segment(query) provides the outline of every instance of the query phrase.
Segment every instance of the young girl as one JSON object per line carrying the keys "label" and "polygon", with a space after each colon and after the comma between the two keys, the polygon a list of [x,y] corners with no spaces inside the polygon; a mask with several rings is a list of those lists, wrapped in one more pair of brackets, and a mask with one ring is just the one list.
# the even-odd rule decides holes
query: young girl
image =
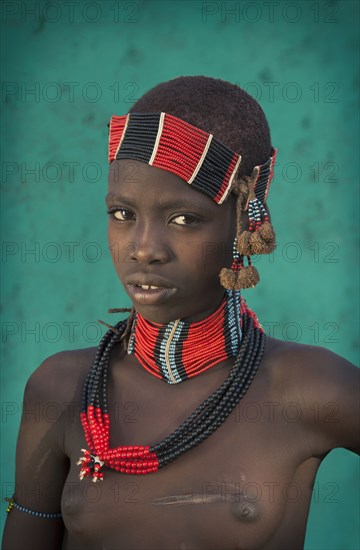
{"label": "young girl", "polygon": [[[267,338],[260,321],[243,299],[241,289],[256,286],[260,276],[250,260],[253,255],[270,253],[275,248],[275,237],[266,203],[276,158],[266,118],[258,103],[236,85],[206,77],[181,77],[159,85],[143,96],[125,116],[112,116],[109,127],[109,188],[106,200],[109,216],[109,244],[117,274],[133,304],[128,319],[111,326],[97,348],[59,353],[46,359],[29,379],[25,392],[23,417],[17,446],[16,491],[11,501],[3,542],[3,549],[56,549],[157,550],[302,549],[313,484],[318,467],[331,448],[342,447],[359,453],[357,393],[358,370],[347,361],[326,349]],[[56,423],[32,412],[55,402],[63,410]],[[314,415],[314,403],[333,404],[332,421]]]}

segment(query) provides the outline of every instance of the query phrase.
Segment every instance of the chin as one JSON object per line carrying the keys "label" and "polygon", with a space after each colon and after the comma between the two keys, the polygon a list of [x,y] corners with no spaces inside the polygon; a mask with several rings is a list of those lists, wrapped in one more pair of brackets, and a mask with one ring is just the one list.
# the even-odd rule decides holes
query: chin
{"label": "chin", "polygon": [[151,312],[150,308],[135,308],[138,313],[147,321],[158,324],[166,324],[181,319],[190,323],[201,321],[213,312],[218,307],[218,303],[214,302],[215,305],[212,307],[208,305],[203,307],[203,308],[191,311],[178,310],[174,312],[174,308],[169,307],[165,308],[161,311],[158,307],[156,312],[154,308]]}
{"label": "chin", "polygon": [[173,321],[175,321],[182,317],[174,317],[174,316],[170,311],[156,312],[143,311],[139,308],[135,308],[137,313],[139,313],[146,321],[157,324],[167,324]]}

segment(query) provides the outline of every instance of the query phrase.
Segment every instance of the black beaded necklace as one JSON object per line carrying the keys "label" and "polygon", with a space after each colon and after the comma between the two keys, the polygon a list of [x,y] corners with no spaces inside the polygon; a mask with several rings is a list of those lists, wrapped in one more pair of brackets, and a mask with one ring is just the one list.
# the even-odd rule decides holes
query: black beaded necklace
{"label": "black beaded necklace", "polygon": [[107,400],[107,378],[109,362],[112,350],[124,333],[128,322],[122,321],[115,325],[116,333],[110,329],[100,341],[94,362],[89,371],[83,388],[81,420],[89,449],[82,449],[84,454],[77,463],[81,465],[80,478],[91,475],[94,481],[103,479],[102,465],[126,474],[145,474],[153,472],[173,461],[187,451],[197,446],[219,428],[246,393],[259,367],[264,351],[266,336],[254,313],[245,306],[241,314],[243,336],[235,362],[226,380],[204,401],[194,411],[179,427],[162,441],[152,446],[121,446],[113,449],[109,449],[110,431],[110,421]]}

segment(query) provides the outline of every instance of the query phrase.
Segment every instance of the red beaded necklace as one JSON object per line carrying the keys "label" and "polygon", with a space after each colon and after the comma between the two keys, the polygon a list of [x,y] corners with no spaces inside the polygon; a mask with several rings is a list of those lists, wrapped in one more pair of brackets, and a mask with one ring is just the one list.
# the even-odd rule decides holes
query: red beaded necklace
{"label": "red beaded necklace", "polygon": [[238,307],[240,303],[240,312],[242,299],[239,291],[234,294],[227,292],[222,302],[215,312],[203,320],[193,323],[177,320],[165,325],[150,322],[143,318],[140,314],[136,314],[128,347],[128,354],[133,353],[145,369],[154,376],[170,384],[178,383],[202,373],[220,362],[237,355],[241,339],[241,320]]}
{"label": "red beaded necklace", "polygon": [[[81,418],[88,449],[82,449],[83,456],[79,458],[80,472],[80,479],[91,475],[93,481],[103,480],[102,466],[127,474],[149,474],[168,464],[209,437],[214,431],[218,429],[247,391],[255,375],[264,352],[265,334],[254,313],[247,306],[246,301],[242,300],[239,311],[241,317],[242,337],[236,359],[229,375],[219,388],[197,407],[187,419],[173,432],[163,440],[154,445],[119,446],[110,449],[110,420],[107,401],[107,377],[109,362],[113,348],[118,342],[126,327],[127,322],[119,322],[116,326],[116,334],[110,329],[105,335],[99,345],[94,362],[88,373],[83,389]],[[227,298],[225,310],[229,302]]]}

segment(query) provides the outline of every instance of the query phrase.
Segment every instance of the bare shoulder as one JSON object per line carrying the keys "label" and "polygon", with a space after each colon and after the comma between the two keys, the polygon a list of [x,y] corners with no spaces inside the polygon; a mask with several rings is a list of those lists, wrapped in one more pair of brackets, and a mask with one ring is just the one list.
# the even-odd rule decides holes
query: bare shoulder
{"label": "bare shoulder", "polygon": [[271,383],[277,395],[281,395],[284,401],[296,403],[301,409],[303,421],[308,430],[314,434],[313,448],[320,452],[326,452],[336,447],[343,447],[358,453],[360,449],[359,435],[360,431],[359,397],[360,375],[360,369],[339,355],[323,347],[307,345],[268,338],[265,357],[266,368],[269,370]]}
{"label": "bare shoulder", "polygon": [[268,337],[266,349],[266,362],[278,384],[282,382],[287,386],[292,381],[298,385],[321,382],[322,387],[327,383],[339,383],[344,382],[349,378],[358,378],[360,371],[356,366],[339,355],[323,347],[284,341]]}
{"label": "bare shoulder", "polygon": [[93,347],[84,349],[59,352],[46,358],[40,365],[31,375],[26,383],[25,396],[27,399],[39,401],[45,400],[59,402],[65,402],[73,397],[78,388],[82,387],[83,382],[96,354],[96,347]]}

